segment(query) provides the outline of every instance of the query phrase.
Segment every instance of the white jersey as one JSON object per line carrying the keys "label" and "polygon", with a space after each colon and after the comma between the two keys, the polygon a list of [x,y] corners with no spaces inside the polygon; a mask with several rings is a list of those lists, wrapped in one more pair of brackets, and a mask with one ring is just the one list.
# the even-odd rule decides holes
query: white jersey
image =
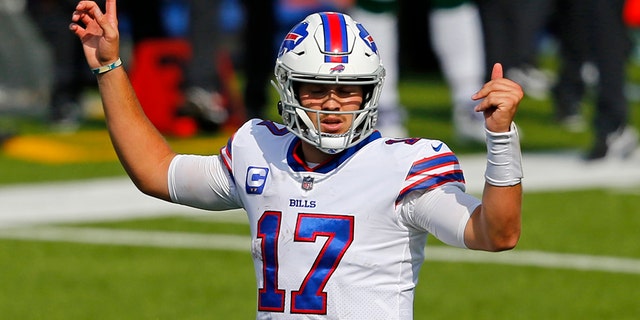
{"label": "white jersey", "polygon": [[[377,131],[359,144],[342,152],[328,162],[310,168],[299,156],[300,140],[285,128],[270,121],[252,120],[240,128],[221,151],[221,157],[230,175],[231,193],[226,196],[210,191],[210,197],[222,197],[229,208],[235,206],[245,208],[253,237],[252,250],[258,288],[258,319],[412,319],[414,289],[424,257],[425,242],[430,229],[446,228],[456,239],[453,244],[463,247],[462,232],[472,210],[480,203],[474,198],[464,208],[465,214],[453,215],[452,227],[432,225],[437,220],[410,216],[415,210],[408,207],[406,198],[447,186],[464,195],[464,178],[456,157],[443,142],[426,139],[383,139]],[[194,176],[175,182],[187,170],[174,168],[170,173],[170,186],[174,202],[204,206],[185,200],[194,188],[186,186]]]}

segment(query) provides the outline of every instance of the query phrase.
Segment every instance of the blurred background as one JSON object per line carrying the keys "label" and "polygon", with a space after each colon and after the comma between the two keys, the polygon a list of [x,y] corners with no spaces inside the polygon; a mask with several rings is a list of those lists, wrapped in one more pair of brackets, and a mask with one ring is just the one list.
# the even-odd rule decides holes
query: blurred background
{"label": "blurred background", "polygon": [[[507,77],[519,83],[526,91],[516,119],[521,135],[524,172],[523,235],[516,251],[490,255],[456,251],[431,238],[416,295],[416,319],[637,319],[640,315],[636,292],[640,286],[640,247],[636,238],[640,223],[640,156],[637,145],[640,122],[640,0],[202,0],[118,0],[123,62],[147,115],[177,152],[215,155],[238,126],[253,116],[278,121],[276,93],[269,84],[279,43],[292,26],[311,12],[322,10],[344,11],[365,25],[377,43],[387,71],[378,127],[385,135],[443,139],[459,156],[470,193],[481,194],[486,153],[480,118],[472,112],[471,95],[483,85],[494,62],[503,63]],[[255,279],[249,251],[249,227],[241,210],[214,214],[162,202],[142,195],[127,178],[111,147],[94,78],[82,56],[80,43],[67,28],[76,0],[0,0],[0,269],[0,318],[13,319],[243,319],[255,317]]]}
{"label": "blurred background", "polygon": [[[120,1],[119,10],[123,60],[147,115],[161,132],[169,137],[186,138],[207,135],[228,134],[249,118],[256,117],[278,119],[274,106],[276,99],[269,83],[279,43],[288,30],[309,13],[322,10],[347,12],[366,25],[378,43],[388,75],[380,111],[379,130],[388,135],[443,138],[462,152],[483,144],[482,118],[470,111],[474,104],[468,97],[487,80],[493,63],[502,62],[507,76],[523,86],[527,96],[522,108],[543,108],[542,118],[526,117],[526,111],[518,118],[524,131],[535,131],[523,142],[525,148],[578,148],[584,159],[626,158],[633,154],[637,144],[637,107],[640,97],[638,9],[631,0],[581,2],[570,0],[506,1],[500,0],[434,0],[421,2],[380,0],[275,0],[260,2],[233,0],[162,0],[150,2]],[[102,112],[93,77],[86,65],[77,38],[66,29],[76,0],[1,0],[0,87],[0,141],[37,131],[68,134],[99,126]],[[417,117],[426,121],[445,121],[428,132],[413,120]],[[427,94],[429,85],[443,85],[436,95]],[[539,141],[536,126],[547,128]],[[419,82],[417,89],[409,87]]]}

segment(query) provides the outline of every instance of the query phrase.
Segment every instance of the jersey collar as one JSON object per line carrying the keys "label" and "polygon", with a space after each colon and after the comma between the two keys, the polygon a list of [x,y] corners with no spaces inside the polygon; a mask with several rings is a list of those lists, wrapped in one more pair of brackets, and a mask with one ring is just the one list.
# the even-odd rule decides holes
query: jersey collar
{"label": "jersey collar", "polygon": [[357,144],[337,154],[328,161],[313,168],[309,167],[300,155],[301,145],[301,141],[297,136],[292,140],[288,149],[287,156],[287,162],[291,169],[296,172],[303,172],[305,171],[323,173],[328,173],[339,166],[354,154],[366,145],[375,140],[381,138],[381,134],[377,131],[374,132]]}

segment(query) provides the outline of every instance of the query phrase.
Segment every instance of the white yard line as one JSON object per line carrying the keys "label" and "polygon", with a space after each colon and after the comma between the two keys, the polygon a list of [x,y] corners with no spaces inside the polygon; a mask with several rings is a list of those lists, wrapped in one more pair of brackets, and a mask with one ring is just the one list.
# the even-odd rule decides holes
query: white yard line
{"label": "white yard line", "polygon": [[[523,188],[524,192],[554,191],[596,188],[617,188],[640,187],[640,148],[627,161],[604,161],[586,162],[581,160],[579,152],[528,153],[523,155],[523,169],[524,173]],[[469,192],[479,193],[484,183],[483,177],[486,164],[486,159],[484,155],[472,155],[459,158],[464,172]]]}
{"label": "white yard line", "polygon": [[127,177],[116,178],[22,185],[0,188],[0,228],[13,226],[73,222],[129,219],[131,218],[183,214],[198,214],[204,211],[170,203],[149,197],[139,192]]}
{"label": "white yard line", "polygon": [[82,243],[110,245],[145,246],[149,247],[203,249],[213,249],[239,251],[246,251],[250,246],[249,236],[210,234],[202,234],[179,232],[147,231],[126,230],[98,228],[65,227],[47,226],[40,227],[10,228],[0,230],[0,238],[11,239]]}
{"label": "white yard line", "polygon": [[[0,238],[9,239],[84,243],[104,245],[119,245],[170,248],[213,250],[247,251],[250,247],[250,240],[248,236],[209,234],[200,234],[176,232],[141,231],[93,228],[59,227],[52,227],[45,226],[41,227],[6,229],[0,230]],[[459,249],[455,248],[428,246],[426,252],[428,261],[498,264],[546,268],[551,268],[618,273],[640,274],[640,259],[572,254],[564,254],[534,251],[525,251],[517,250],[499,253],[492,253]]]}

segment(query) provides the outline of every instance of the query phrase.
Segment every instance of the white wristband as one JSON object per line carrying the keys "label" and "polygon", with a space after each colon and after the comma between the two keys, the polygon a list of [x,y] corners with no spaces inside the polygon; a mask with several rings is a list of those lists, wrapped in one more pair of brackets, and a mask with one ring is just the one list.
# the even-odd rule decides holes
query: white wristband
{"label": "white wristband", "polygon": [[122,62],[121,58],[118,58],[115,62],[96,68],[91,69],[91,70],[95,75],[102,74],[117,68],[121,66]]}
{"label": "white wristband", "polygon": [[492,132],[485,128],[486,135],[487,155],[487,164],[485,174],[485,180],[490,184],[496,186],[512,186],[521,183],[523,176],[520,143],[516,125],[513,122],[509,132],[504,132],[498,133]]}

